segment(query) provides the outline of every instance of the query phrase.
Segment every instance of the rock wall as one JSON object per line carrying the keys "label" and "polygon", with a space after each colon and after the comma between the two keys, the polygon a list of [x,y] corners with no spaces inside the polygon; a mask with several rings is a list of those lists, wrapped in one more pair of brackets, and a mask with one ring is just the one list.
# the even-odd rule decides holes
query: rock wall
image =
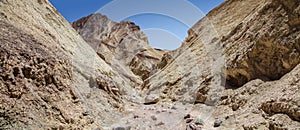
{"label": "rock wall", "polygon": [[299,20],[300,10],[299,0],[228,0],[209,13],[188,31],[189,35],[180,48],[172,51],[162,51],[151,48],[148,44],[147,38],[134,23],[127,21],[118,23],[110,20],[105,16],[98,14],[90,15],[70,24],[57,12],[47,0],[0,0],[0,7],[0,97],[0,129],[98,129],[125,128],[122,123],[134,129],[195,129],[199,127],[206,129],[269,129],[273,130],[282,129],[300,129],[300,111],[300,75],[300,48],[300,24]]}
{"label": "rock wall", "polygon": [[[47,0],[28,0],[24,1],[12,0],[0,0],[0,21],[1,27],[0,38],[1,42],[0,49],[1,56],[0,73],[1,102],[0,109],[0,129],[76,129],[74,128],[82,129],[101,128],[104,124],[109,124],[121,116],[122,106],[122,95],[127,93],[134,94],[129,88],[131,88],[128,82],[121,78],[120,74],[115,71],[103,60],[99,57],[93,49],[83,40],[63,17],[52,6]],[[103,87],[103,81],[107,86]]]}
{"label": "rock wall", "polygon": [[[204,128],[211,129],[216,118],[226,121],[220,129],[232,128],[245,129],[276,129],[299,128],[298,114],[297,103],[299,99],[298,92],[300,88],[298,81],[298,67],[300,62],[299,39],[299,25],[298,21],[299,11],[299,1],[289,0],[285,1],[277,0],[266,0],[262,1],[254,0],[230,0],[225,2],[210,12],[190,29],[188,38],[184,41],[181,47],[173,51],[164,54],[161,61],[158,65],[156,72],[144,85],[144,92],[150,94],[159,94],[163,102],[181,102],[206,104],[213,107],[211,109],[213,114],[207,119]],[[289,100],[283,98],[289,94]],[[206,109],[198,109],[201,111]]]}
{"label": "rock wall", "polygon": [[285,74],[293,69],[296,65],[300,63],[299,36],[300,32],[299,29],[299,23],[294,23],[299,15],[300,13],[297,8],[299,8],[299,4],[294,1],[268,1],[264,7],[260,9],[257,13],[253,13],[253,16],[244,20],[227,36],[222,39],[224,49],[226,48],[225,52],[227,55],[227,83],[232,87],[238,87],[253,79],[261,79],[265,81],[276,80],[280,79]]}

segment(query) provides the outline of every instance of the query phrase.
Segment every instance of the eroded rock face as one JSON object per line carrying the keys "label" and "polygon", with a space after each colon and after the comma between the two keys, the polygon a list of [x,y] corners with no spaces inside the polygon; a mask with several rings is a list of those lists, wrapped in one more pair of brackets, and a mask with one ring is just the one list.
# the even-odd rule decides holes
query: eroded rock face
{"label": "eroded rock face", "polygon": [[[214,118],[222,117],[222,120],[227,117],[229,121],[224,121],[219,129],[232,128],[236,128],[253,129],[257,129],[294,128],[299,128],[299,122],[295,117],[297,114],[294,109],[299,98],[295,93],[291,93],[292,87],[295,91],[299,90],[297,67],[300,63],[299,38],[299,28],[300,24],[297,23],[299,14],[299,1],[288,0],[288,1],[267,0],[263,1],[253,0],[229,0],[213,10],[190,29],[188,37],[179,49],[165,53],[157,67],[156,73],[145,82],[144,91],[149,94],[161,92],[160,96],[162,101],[178,101],[192,103],[203,103],[209,105],[217,106]],[[275,106],[268,104],[269,97],[274,97],[276,102],[281,95],[291,95],[292,101],[284,101],[285,105],[274,108]],[[274,113],[278,121],[272,123],[269,119]],[[280,125],[280,121],[287,118],[286,125]],[[261,110],[268,114],[262,117]],[[283,113],[287,116],[277,116],[278,113]],[[246,118],[236,123],[230,121],[237,120]],[[287,77],[294,79],[293,81],[286,80]],[[203,126],[208,129],[212,126]],[[207,121],[214,123],[213,119]],[[260,109],[263,105],[265,110]],[[247,111],[253,111],[252,112],[241,113]]]}
{"label": "eroded rock face", "polygon": [[[300,61],[299,39],[300,39],[299,23],[290,23],[296,20],[300,13],[297,8],[299,8],[299,3],[295,3],[295,1],[270,1],[255,14],[251,17],[244,20],[227,36],[222,39],[225,49],[226,48],[225,52],[227,55],[227,83],[232,87],[238,87],[253,79],[259,78],[267,81],[280,79],[285,74],[293,69]],[[292,5],[294,6],[287,6]]]}
{"label": "eroded rock face", "polygon": [[[72,27],[76,30],[78,31],[78,32],[82,37],[86,41],[97,51],[97,49],[100,42],[101,44],[101,39],[104,39],[107,35],[107,34],[113,30],[110,29],[112,29],[111,27],[116,25],[117,23],[111,20],[106,16],[99,14],[91,14],[91,15],[84,17],[72,23]],[[85,28],[87,29],[84,29]]]}
{"label": "eroded rock face", "polygon": [[[12,128],[37,128],[45,122],[50,122],[46,126],[53,129],[61,127],[68,128],[78,128],[78,126],[72,127],[72,124],[81,124],[80,120],[88,120],[88,117],[83,117],[86,119],[80,119],[81,112],[83,112],[79,105],[74,103],[76,99],[73,94],[73,91],[70,86],[72,82],[71,79],[72,75],[71,66],[70,67],[71,62],[60,52],[54,53],[59,50],[47,51],[51,48],[40,48],[41,43],[32,36],[27,34],[23,31],[8,23],[1,21],[0,25],[1,31],[0,39],[1,41],[0,50],[1,56],[1,81],[1,88],[0,127],[9,129]],[[65,125],[55,125],[55,123],[62,123]],[[90,122],[86,122],[81,125],[91,124]],[[50,120],[46,118],[52,118]]]}
{"label": "eroded rock face", "polygon": [[[300,101],[299,93],[300,89],[299,78],[299,65],[297,65],[291,72],[287,74],[278,81],[265,82],[259,79],[251,81],[241,87],[237,89],[229,89],[224,91],[221,101],[218,106],[214,114],[214,116],[219,118],[226,119],[220,129],[229,127],[249,129],[296,129],[300,127],[299,118],[299,99]],[[239,118],[239,121],[235,120]]]}
{"label": "eroded rock face", "polygon": [[285,101],[279,102],[271,101],[267,101],[263,103],[262,102],[261,109],[267,113],[267,114],[272,115],[280,113],[282,113],[287,115],[292,119],[296,121],[299,121],[300,119],[300,110],[299,112],[297,104],[289,102],[284,100]]}
{"label": "eroded rock face", "polygon": [[[186,129],[195,129],[199,128],[212,129],[217,122],[217,129],[289,129],[300,128],[299,117],[300,96],[299,33],[299,0],[229,0],[212,11],[189,30],[189,35],[180,48],[167,52],[153,49],[148,45],[146,36],[142,33],[137,25],[128,21],[117,23],[99,14],[90,15],[72,24],[79,34],[83,36],[84,41],[75,31],[57,12],[47,1],[41,0],[12,1],[2,0],[0,4],[0,60],[0,129],[75,129],[118,129]],[[184,117],[188,113],[193,116]],[[141,86],[143,91],[138,90]]]}
{"label": "eroded rock face", "polygon": [[103,59],[109,64],[117,71],[121,73],[130,82],[132,82],[132,86],[136,88],[140,88],[144,80],[149,77],[151,72],[154,65],[159,62],[162,55],[164,51],[155,50],[149,46],[147,37],[140,29],[140,27],[129,21],[123,21],[119,23],[115,22],[100,14],[93,14],[72,23],[73,26],[86,41],[95,48],[99,56]]}
{"label": "eroded rock face", "polygon": [[[171,94],[181,89],[191,81],[197,81],[192,85],[196,85],[200,90],[197,96],[200,103],[206,101],[206,96],[209,92],[204,86],[208,87],[215,79],[216,75],[222,75],[219,79],[226,78],[226,87],[231,88],[236,88],[241,86],[251,80],[258,78],[267,81],[280,79],[283,75],[287,73],[300,63],[299,38],[299,25],[294,22],[298,13],[299,4],[292,1],[267,1],[259,2],[255,0],[239,1],[232,0],[224,3],[220,6],[212,11],[189,30],[189,36],[179,49],[168,53],[163,56],[162,62],[158,64],[158,69],[162,69],[162,72],[157,73],[156,76],[151,79],[149,84],[145,85],[145,88],[149,88],[152,92],[152,87],[159,86],[162,92],[164,88],[168,88],[167,84],[176,82],[178,87],[172,87]],[[216,63],[227,68],[219,67],[216,73],[211,72],[217,67]],[[249,6],[236,10],[238,6],[248,4]],[[199,74],[193,74],[193,71],[181,71],[183,70],[195,70]],[[218,85],[225,85],[225,81],[220,81]]]}
{"label": "eroded rock face", "polygon": [[[9,0],[0,1],[0,31],[0,39],[1,43],[0,48],[0,73],[1,102],[0,109],[0,129],[88,129],[101,128],[104,121],[109,122],[114,120],[121,116],[122,103],[121,94],[130,93],[126,87],[132,87],[125,80],[99,57],[93,49],[83,40],[63,17],[45,0],[29,0],[25,1]],[[109,81],[104,81],[96,82],[98,77],[108,77],[103,79]],[[103,82],[108,84],[103,88]]]}

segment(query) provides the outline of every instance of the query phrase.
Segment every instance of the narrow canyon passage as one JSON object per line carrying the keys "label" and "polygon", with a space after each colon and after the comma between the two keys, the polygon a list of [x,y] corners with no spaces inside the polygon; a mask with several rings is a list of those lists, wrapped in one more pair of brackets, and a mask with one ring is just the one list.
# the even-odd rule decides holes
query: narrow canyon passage
{"label": "narrow canyon passage", "polygon": [[177,50],[166,50],[154,49],[149,45],[147,36],[143,32],[138,25],[130,21],[116,22],[101,14],[92,14],[70,23],[46,0],[0,0],[0,98],[0,129],[60,129],[131,130],[217,130],[230,129],[261,130],[300,129],[300,26],[300,0],[228,0],[211,11],[188,31],[188,36]]}

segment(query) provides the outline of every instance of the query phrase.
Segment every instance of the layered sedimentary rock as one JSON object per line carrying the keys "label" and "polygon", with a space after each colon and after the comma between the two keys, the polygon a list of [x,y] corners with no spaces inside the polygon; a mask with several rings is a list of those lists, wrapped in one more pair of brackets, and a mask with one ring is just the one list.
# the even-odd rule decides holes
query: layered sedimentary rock
{"label": "layered sedimentary rock", "polygon": [[195,129],[200,127],[206,129],[300,129],[300,122],[300,68],[299,64],[300,60],[300,24],[299,20],[300,10],[300,0],[228,0],[210,12],[188,31],[189,35],[180,48],[172,51],[163,51],[152,49],[148,44],[147,38],[134,23],[127,21],[115,22],[100,14],[93,14],[72,23],[73,29],[67,21],[45,0],[29,0],[25,1],[9,0],[1,0],[0,5],[0,95],[0,129],[94,129],[99,128],[110,129],[114,128],[125,129]]}
{"label": "layered sedimentary rock", "polygon": [[[296,74],[298,70],[296,66],[300,63],[299,36],[299,17],[300,13],[299,1],[291,0],[286,1],[280,0],[267,0],[263,1],[253,0],[229,0],[210,12],[190,29],[188,38],[184,41],[181,47],[176,50],[164,54],[161,63],[158,64],[157,71],[144,86],[145,93],[159,93],[164,101],[176,101],[196,103],[202,103],[217,106],[217,110],[211,118],[223,118],[225,121],[226,115],[230,115],[231,121],[224,123],[225,128],[264,129],[291,128],[299,128],[298,114],[299,86],[298,82],[300,77]],[[284,95],[290,95],[289,102],[285,99],[279,98]],[[220,103],[220,100],[225,100],[231,103]],[[205,128],[211,128],[213,125],[205,125]],[[258,112],[255,114],[244,111],[253,111]],[[210,119],[207,124],[211,124],[214,120]],[[246,88],[250,91],[240,92]],[[275,97],[272,101],[268,98]],[[292,74],[286,74],[293,70]],[[283,114],[283,116],[277,116],[277,114]],[[289,92],[289,90],[294,90],[294,92]],[[232,120],[240,120],[235,122]],[[287,122],[279,122],[285,120]],[[249,123],[249,120],[254,123]]]}
{"label": "layered sedimentary rock", "polygon": [[119,116],[122,109],[122,100],[120,95],[133,92],[127,92],[132,86],[127,82],[103,60],[97,54],[76,32],[64,18],[45,0],[28,0],[24,1],[12,0],[2,0],[0,3],[0,42],[1,40],[0,51],[0,73],[1,102],[0,109],[0,129],[75,129],[73,128],[83,129],[100,128],[105,121],[108,124]]}
{"label": "layered sedimentary rock", "polygon": [[144,80],[149,77],[151,71],[154,65],[159,62],[162,55],[165,51],[160,51],[152,48],[149,45],[147,37],[140,29],[140,27],[129,21],[123,21],[119,23],[113,21],[109,19],[105,16],[100,14],[92,14],[72,23],[72,25],[78,32],[88,43],[94,47],[98,55],[109,64],[117,71],[120,73],[131,82],[133,86],[136,86],[136,88],[140,88]]}

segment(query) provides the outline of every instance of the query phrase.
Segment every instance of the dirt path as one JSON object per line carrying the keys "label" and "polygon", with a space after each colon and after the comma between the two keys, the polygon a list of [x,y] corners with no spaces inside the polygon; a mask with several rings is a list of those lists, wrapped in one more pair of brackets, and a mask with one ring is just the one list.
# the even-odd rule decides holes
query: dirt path
{"label": "dirt path", "polygon": [[[186,104],[179,102],[174,103],[160,103],[148,105],[133,103],[126,105],[125,108],[124,117],[117,121],[109,127],[105,127],[104,129],[110,130],[113,128],[121,127],[129,129],[129,127],[133,130],[185,130],[191,124],[195,124],[196,120],[202,119],[200,120],[204,123],[200,125],[194,125],[196,129],[196,126],[199,130],[202,129],[213,129],[213,122],[216,120],[210,117],[210,116],[214,109],[214,107],[203,105],[205,104]],[[187,114],[191,114],[189,118],[186,118]],[[188,119],[191,122],[186,123]],[[194,130],[192,128],[188,130]]]}

